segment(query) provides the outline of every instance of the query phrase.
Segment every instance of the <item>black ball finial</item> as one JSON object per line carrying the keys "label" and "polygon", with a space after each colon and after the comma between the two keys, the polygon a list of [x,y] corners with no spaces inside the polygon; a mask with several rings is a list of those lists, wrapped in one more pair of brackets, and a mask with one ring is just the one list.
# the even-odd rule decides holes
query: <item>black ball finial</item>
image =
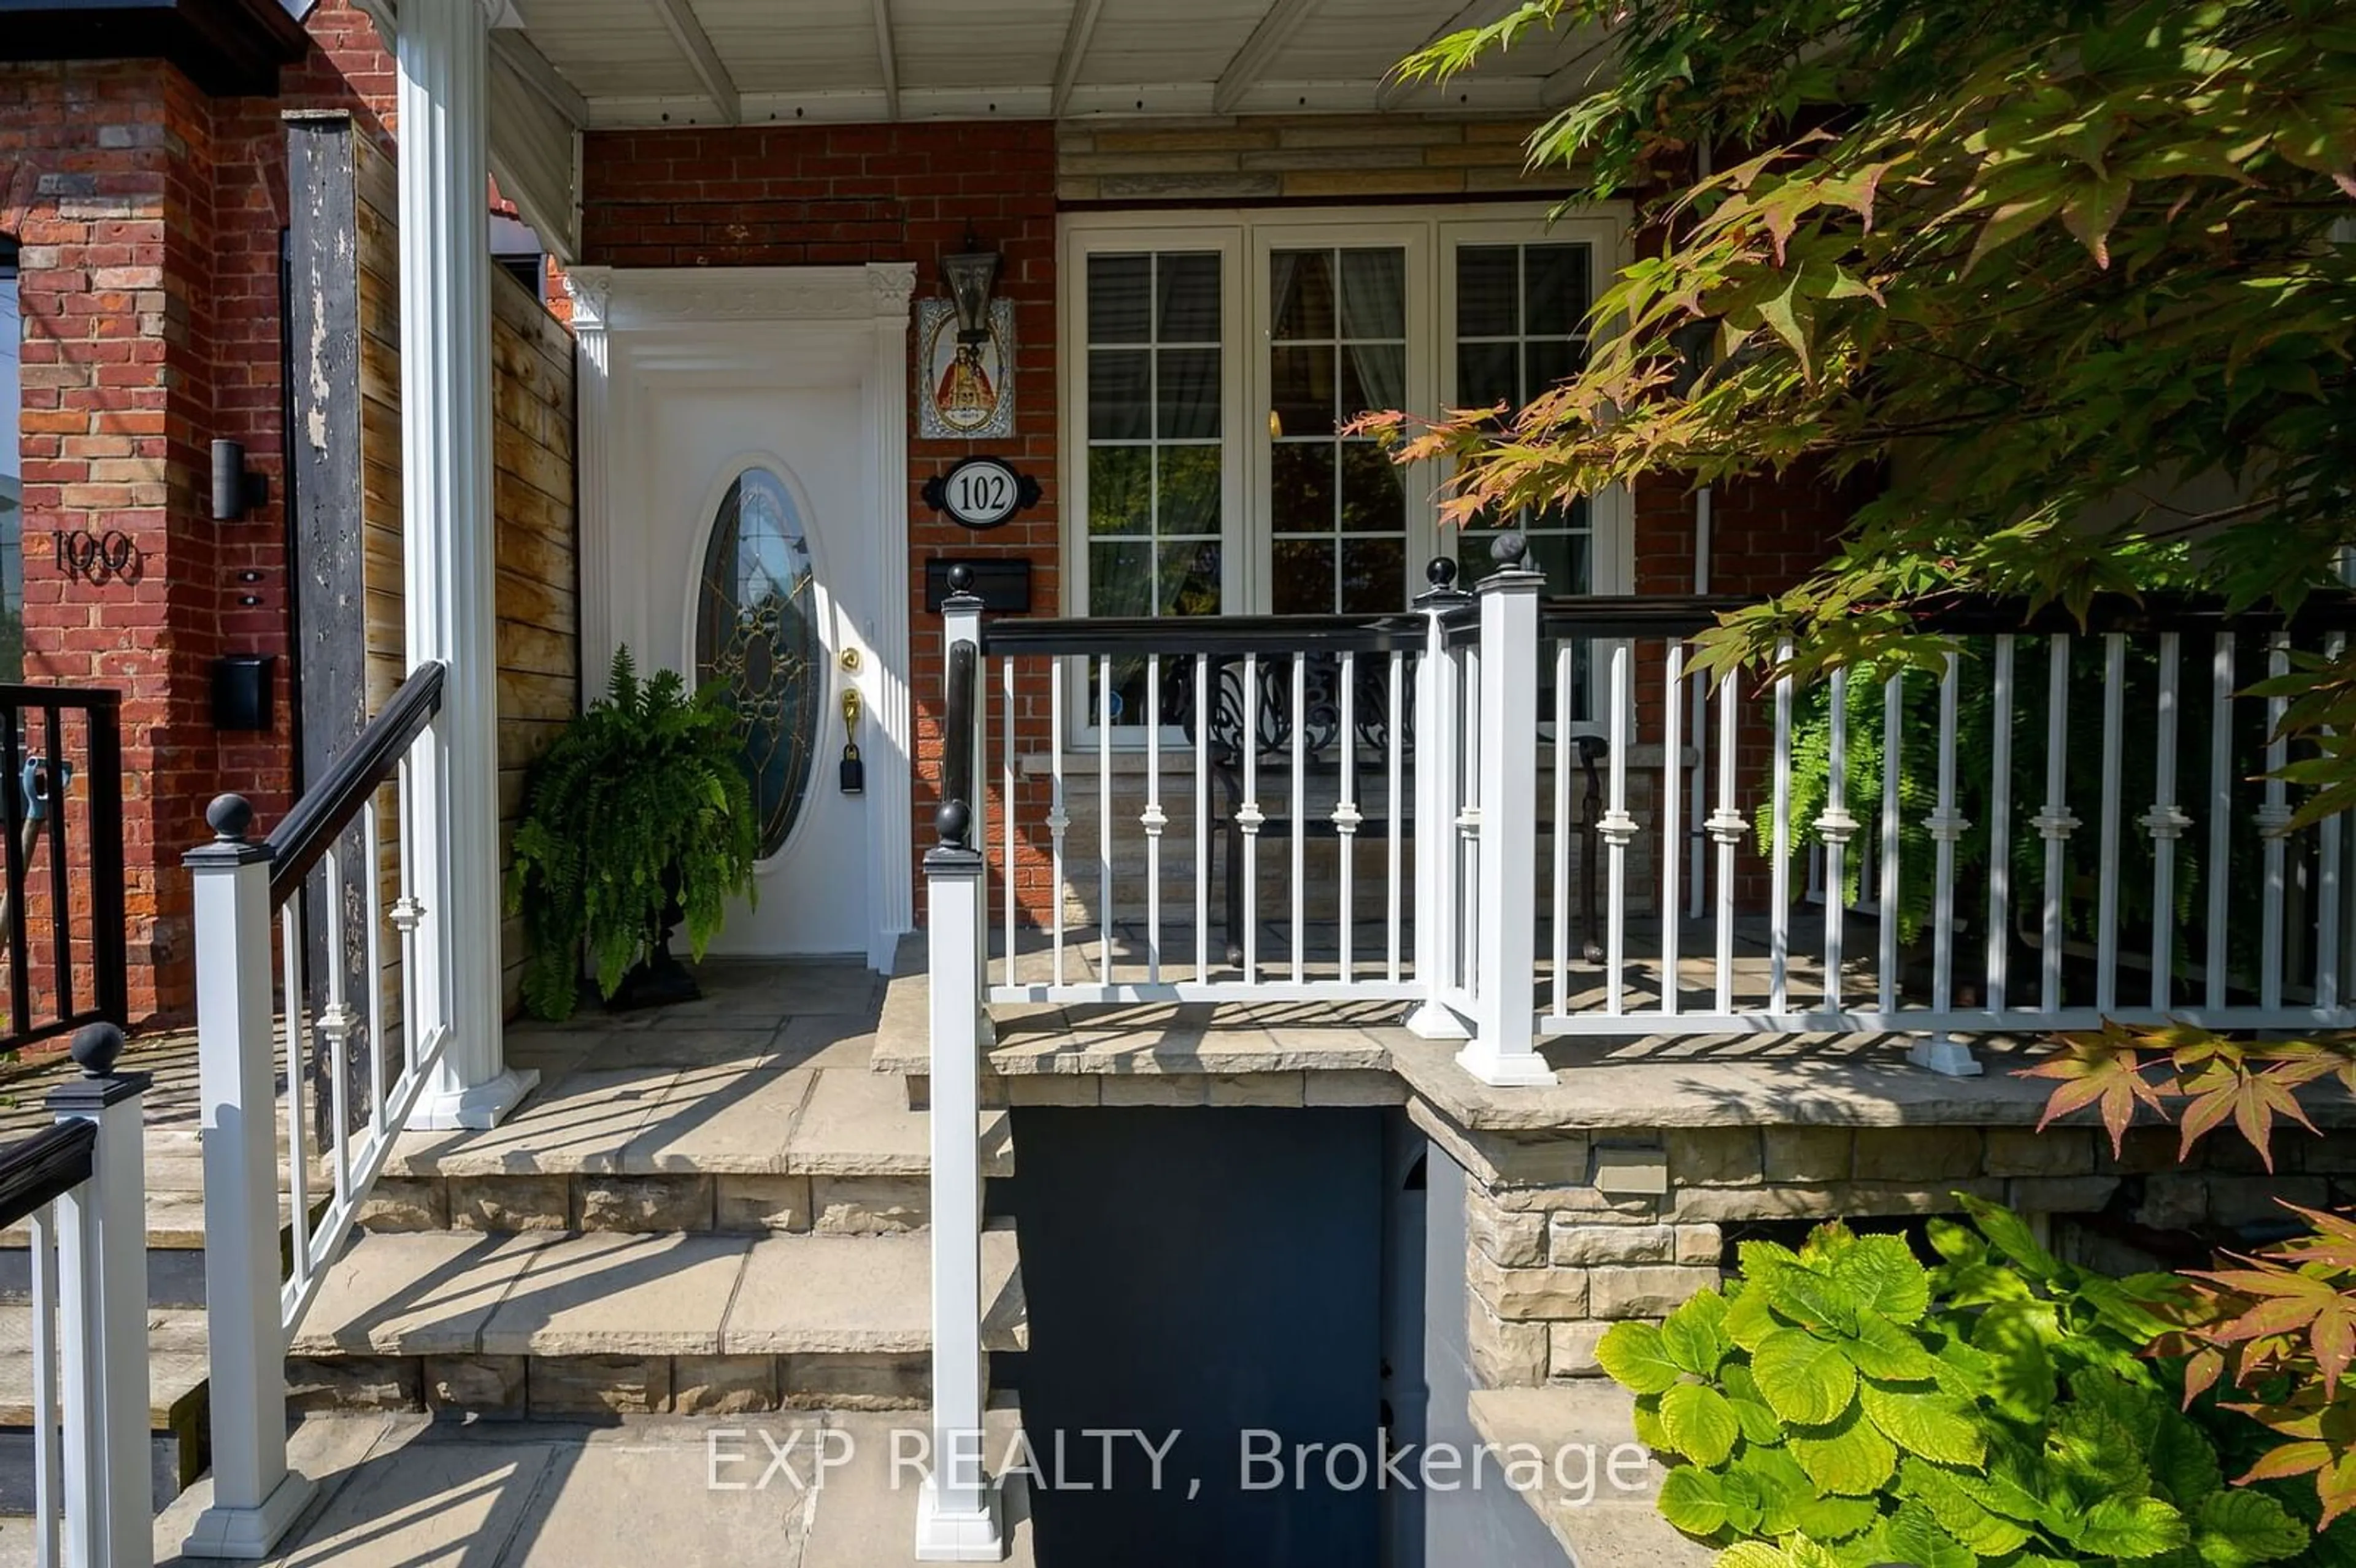
{"label": "black ball finial", "polygon": [[1453,557],[1443,555],[1432,558],[1427,567],[1427,580],[1433,588],[1444,591],[1451,587],[1458,574],[1458,565]]}
{"label": "black ball finial", "polygon": [[86,1026],[75,1034],[70,1047],[70,1057],[80,1066],[84,1078],[103,1079],[110,1076],[126,1044],[123,1029],[111,1023],[101,1022]]}
{"label": "black ball finial", "polygon": [[970,592],[975,581],[973,570],[969,563],[959,561],[950,566],[948,572],[948,581],[950,588],[955,593],[963,594]]}
{"label": "black ball finial", "polygon": [[1527,542],[1525,535],[1518,530],[1510,528],[1498,533],[1492,546],[1492,558],[1501,571],[1519,570],[1527,554]]}
{"label": "black ball finial", "polygon": [[971,812],[966,802],[952,799],[944,802],[937,810],[936,817],[937,831],[943,845],[965,846],[971,819]]}
{"label": "black ball finial", "polygon": [[206,819],[220,842],[246,842],[254,814],[251,804],[241,795],[231,793],[217,796],[207,808]]}

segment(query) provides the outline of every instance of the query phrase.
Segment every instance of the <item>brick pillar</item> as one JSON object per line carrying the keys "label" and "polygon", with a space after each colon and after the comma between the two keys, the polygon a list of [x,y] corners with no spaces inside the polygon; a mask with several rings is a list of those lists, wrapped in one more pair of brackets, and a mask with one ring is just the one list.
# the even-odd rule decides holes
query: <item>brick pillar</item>
{"label": "brick pillar", "polygon": [[[177,861],[193,829],[180,816],[213,780],[206,663],[220,641],[205,453],[213,368],[205,343],[211,228],[209,103],[172,66],[134,61],[0,67],[0,229],[19,240],[23,338],[27,678],[35,682],[111,686],[123,690],[123,830],[133,1019],[187,1008],[191,991],[188,891]],[[53,563],[51,535],[81,530],[126,535],[138,554],[132,579],[91,585],[63,577]]]}

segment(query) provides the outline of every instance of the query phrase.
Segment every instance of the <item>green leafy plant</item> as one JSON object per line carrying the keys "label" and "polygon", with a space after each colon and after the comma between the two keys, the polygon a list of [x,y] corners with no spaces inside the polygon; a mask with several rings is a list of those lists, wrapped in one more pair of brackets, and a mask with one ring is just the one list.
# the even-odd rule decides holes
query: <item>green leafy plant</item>
{"label": "green leafy plant", "polygon": [[524,915],[530,945],[523,983],[525,1004],[539,1017],[561,1020],[574,1009],[584,943],[601,995],[611,997],[626,972],[652,951],[673,919],[682,919],[693,954],[700,958],[723,925],[729,899],[752,894],[759,833],[738,720],[712,687],[690,695],[679,672],[665,670],[642,682],[626,646],[614,655],[606,695],[569,724],[533,768],[508,884],[508,906]]}
{"label": "green leafy plant", "polygon": [[2171,1275],[2114,1279],[2062,1263],[2008,1210],[1966,1199],[1974,1224],[1934,1221],[1930,1235],[1944,1262],[1926,1269],[1901,1239],[1821,1226],[1797,1252],[1762,1241],[1743,1243],[1740,1277],[1685,1303],[1661,1325],[1615,1324],[1598,1347],[1604,1369],[1636,1394],[1636,1435],[1656,1451],[1683,1459],[1661,1488],[1661,1512],[1684,1532],[1724,1547],[1720,1568],[1859,1568],[1898,1562],[1923,1568],[2057,1568],[2071,1563],[2150,1563],[2164,1568],[2228,1568],[2302,1558],[2319,1544],[2307,1524],[2271,1492],[2227,1486],[2211,1422],[2242,1423],[2233,1412],[2179,1411],[2168,1369],[2151,1358],[2178,1330],[2191,1293]]}

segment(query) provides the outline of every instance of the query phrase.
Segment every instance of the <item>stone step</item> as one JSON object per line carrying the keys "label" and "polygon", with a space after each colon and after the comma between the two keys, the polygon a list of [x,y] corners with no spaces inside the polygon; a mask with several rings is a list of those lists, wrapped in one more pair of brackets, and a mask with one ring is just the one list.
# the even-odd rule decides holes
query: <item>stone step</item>
{"label": "stone step", "polygon": [[[151,1312],[148,1322],[148,1354],[150,1454],[155,1504],[159,1509],[177,1496],[203,1468],[208,1435],[206,1331],[202,1311],[167,1309]],[[0,1516],[27,1516],[33,1511],[36,1449],[32,1312],[29,1301],[0,1302]]]}
{"label": "stone step", "polygon": [[[914,1435],[909,1418],[838,1410],[712,1418],[634,1418],[594,1424],[447,1422],[419,1415],[314,1416],[296,1424],[289,1441],[290,1467],[316,1483],[315,1497],[280,1545],[281,1562],[380,1568],[464,1562],[475,1568],[658,1561],[691,1564],[778,1563],[806,1568],[893,1568],[911,1563],[916,1482],[894,1467],[895,1443]],[[155,1563],[198,1568],[179,1548],[211,1494],[207,1477],[155,1521]],[[1019,1473],[1008,1480],[1001,1498],[1007,1568],[1029,1568],[1035,1562],[1029,1499]],[[1020,1412],[994,1407],[985,1416],[984,1451],[995,1460],[1012,1445]],[[21,1524],[0,1523],[0,1566],[32,1563],[28,1532]]]}
{"label": "stone step", "polygon": [[[922,1229],[928,1221],[929,1120],[910,1107],[900,1082],[857,1066],[780,1067],[755,1060],[680,1068],[665,1062],[562,1071],[499,1127],[484,1132],[407,1135],[397,1146],[361,1221],[371,1232],[798,1232],[870,1235]],[[1006,1113],[992,1109],[980,1119],[985,1177],[1011,1177],[1014,1160]]]}
{"label": "stone step", "polygon": [[1601,1377],[1536,1388],[1475,1390],[1469,1397],[1472,1427],[1503,1467],[1518,1454],[1540,1456],[1544,1473],[1536,1488],[1518,1491],[1577,1563],[1609,1563],[1614,1568],[1707,1568],[1718,1554],[1677,1532],[1658,1512],[1657,1498],[1665,1469],[1656,1459],[1614,1466],[1613,1457],[1645,1454],[1633,1436],[1632,1395]]}
{"label": "stone step", "polygon": [[[781,1408],[915,1408],[926,1401],[930,1346],[929,1238],[924,1235],[520,1233],[419,1232],[362,1234],[339,1261],[290,1347],[290,1386],[298,1409],[448,1409],[485,1414],[571,1416],[626,1413],[714,1413]],[[984,1234],[985,1349],[1019,1350],[1028,1342],[1014,1233],[996,1229]]]}

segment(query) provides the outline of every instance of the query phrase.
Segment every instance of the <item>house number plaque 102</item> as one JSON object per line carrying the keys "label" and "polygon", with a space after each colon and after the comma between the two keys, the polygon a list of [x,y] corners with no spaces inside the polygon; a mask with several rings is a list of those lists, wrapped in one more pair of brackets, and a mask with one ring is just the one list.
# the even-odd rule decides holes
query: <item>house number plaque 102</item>
{"label": "house number plaque 102", "polygon": [[927,505],[965,528],[982,531],[1003,525],[1018,512],[1039,502],[1043,491],[1034,477],[1018,473],[1006,460],[991,456],[966,457],[927,481],[921,494]]}

